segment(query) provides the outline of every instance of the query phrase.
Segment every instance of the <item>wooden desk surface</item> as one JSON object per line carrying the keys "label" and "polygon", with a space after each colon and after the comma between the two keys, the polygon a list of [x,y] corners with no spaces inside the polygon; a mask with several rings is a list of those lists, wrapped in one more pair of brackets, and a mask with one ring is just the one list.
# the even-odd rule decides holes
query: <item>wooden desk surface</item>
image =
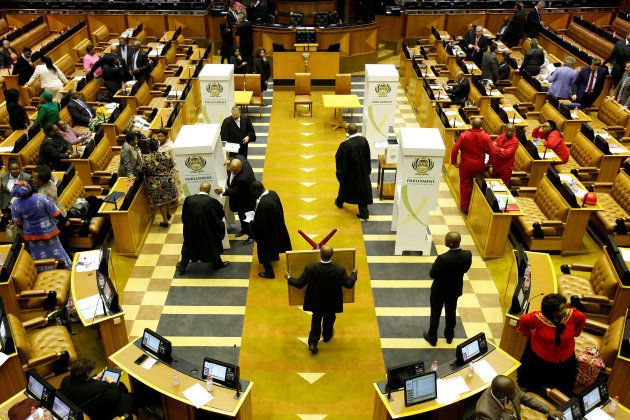
{"label": "wooden desk surface", "polygon": [[[373,385],[382,402],[387,409],[392,418],[398,418],[411,416],[432,411],[446,405],[440,404],[435,400],[429,401],[408,407],[405,407],[403,390],[392,392],[391,396],[393,401],[389,401],[386,394],[382,394],[376,384]],[[513,358],[498,347],[494,347],[496,348],[481,359],[486,361],[500,374],[508,375],[515,371],[520,365],[520,362]],[[467,375],[468,369],[463,369],[439,379],[451,379],[456,377],[460,377],[464,379],[471,390],[469,392],[462,394],[454,401],[451,404],[469,397],[485,390],[489,385],[489,383],[484,383],[477,373],[472,378],[468,379]]]}
{"label": "wooden desk surface", "polygon": [[[335,80],[336,74],[340,73],[340,53],[336,52],[328,52],[318,51],[316,52],[310,52],[307,71],[311,73],[312,80]],[[289,51],[285,52],[277,52],[273,53],[273,79],[288,80],[295,80],[295,74],[305,72],[304,62],[302,58],[302,52],[294,52]]]}
{"label": "wooden desk surface", "polygon": [[397,164],[395,163],[386,163],[384,155],[378,155],[379,167],[380,168],[384,170],[393,170],[397,169]]}
{"label": "wooden desk surface", "polygon": [[[576,190],[580,190],[579,194],[586,194],[588,191],[578,178],[571,174],[561,173],[563,174],[559,174],[561,180],[563,184],[571,185],[572,182],[575,186]],[[583,195],[581,197],[574,191],[577,201],[582,207],[578,209],[579,208],[572,208],[572,211],[580,210],[591,211],[599,211],[604,209],[598,201],[595,205],[589,205],[583,203]]]}
{"label": "wooden desk surface", "polygon": [[[113,187],[111,188],[110,192],[123,192],[126,194],[129,190],[129,189],[133,184],[135,178],[125,177],[119,177]],[[115,208],[114,203],[108,203],[104,202],[101,206],[98,213],[103,214],[115,213],[121,211],[113,209]],[[118,199],[117,205],[119,208],[122,203],[124,199],[124,196]]]}
{"label": "wooden desk surface", "polygon": [[357,95],[322,95],[323,105],[326,108],[362,108],[361,104]]}
{"label": "wooden desk surface", "polygon": [[246,91],[236,90],[234,94],[235,102],[236,105],[248,105],[251,101],[251,99],[253,95],[253,91]]}
{"label": "wooden desk surface", "polygon": [[449,124],[451,125],[450,129],[466,130],[470,128],[470,125],[466,124],[458,112],[458,110],[454,108],[446,108],[442,109],[449,120]]}
{"label": "wooden desk surface", "polygon": [[481,71],[475,63],[471,61],[465,61],[465,64],[469,72],[473,75],[481,75],[482,73]]}
{"label": "wooden desk surface", "polygon": [[157,130],[165,127],[172,112],[174,108],[162,108],[158,110],[156,115],[152,121],[149,126],[149,130]]}
{"label": "wooden desk surface", "polygon": [[522,118],[520,114],[518,114],[512,106],[502,106],[502,108],[506,113],[510,122],[511,122],[517,127],[524,127],[524,128],[528,127],[528,125],[527,120]]}
{"label": "wooden desk surface", "polygon": [[175,33],[175,31],[168,31],[160,38],[160,42],[166,42],[170,41]]}
{"label": "wooden desk surface", "polygon": [[[178,373],[180,384],[176,388],[173,383],[173,377],[174,369],[161,362],[156,363],[152,368],[148,370],[136,364],[135,360],[140,356],[145,353],[132,342],[109,357],[116,365],[132,377],[166,396],[186,404],[191,404],[182,392],[197,383],[205,387],[205,382],[179,372]],[[207,404],[201,407],[203,410],[229,416],[235,417],[239,410],[241,405],[251,390],[254,382],[250,382],[247,388],[242,391],[239,400],[234,400],[235,390],[215,386],[212,394],[214,398]]]}
{"label": "wooden desk surface", "polygon": [[[542,301],[542,296],[552,293],[558,293],[557,279],[555,269],[549,254],[545,253],[526,251],[526,253],[531,270],[531,286],[529,296],[531,298],[543,294],[538,298],[532,299],[529,308],[529,312],[540,310],[540,305]],[[518,320],[518,316],[512,314],[506,313],[506,317]],[[508,303],[508,307],[511,300],[511,294]],[[514,290],[509,291],[513,294]]]}

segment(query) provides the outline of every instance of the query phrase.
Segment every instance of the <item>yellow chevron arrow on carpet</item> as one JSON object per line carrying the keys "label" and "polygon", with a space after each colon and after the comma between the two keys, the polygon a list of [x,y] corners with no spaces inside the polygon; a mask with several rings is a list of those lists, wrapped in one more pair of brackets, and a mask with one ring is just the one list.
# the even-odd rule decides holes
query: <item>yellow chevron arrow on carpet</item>
{"label": "yellow chevron arrow on carpet", "polygon": [[314,157],[314,155],[300,155],[300,157],[306,160],[308,160]]}
{"label": "yellow chevron arrow on carpet", "polygon": [[301,122],[303,123],[299,123],[304,126],[309,126],[315,124],[311,122]]}
{"label": "yellow chevron arrow on carpet", "polygon": [[310,221],[317,217],[317,215],[300,215],[300,217],[308,221]]}
{"label": "yellow chevron arrow on carpet", "polygon": [[311,384],[315,383],[318,380],[325,375],[325,371],[324,373],[303,373],[297,372],[298,375]]}
{"label": "yellow chevron arrow on carpet", "polygon": [[315,133],[307,132],[301,132],[300,134],[306,137],[313,135]]}
{"label": "yellow chevron arrow on carpet", "polygon": [[297,414],[298,417],[303,420],[321,420],[328,416],[325,414]]}
{"label": "yellow chevron arrow on carpet", "polygon": [[300,145],[304,147],[308,147],[307,148],[312,146],[315,144],[305,143],[301,143]]}
{"label": "yellow chevron arrow on carpet", "polygon": [[299,169],[305,172],[309,173],[315,170],[317,168],[301,168]]}
{"label": "yellow chevron arrow on carpet", "polygon": [[307,203],[310,203],[318,199],[316,198],[312,198],[302,197],[299,199]]}

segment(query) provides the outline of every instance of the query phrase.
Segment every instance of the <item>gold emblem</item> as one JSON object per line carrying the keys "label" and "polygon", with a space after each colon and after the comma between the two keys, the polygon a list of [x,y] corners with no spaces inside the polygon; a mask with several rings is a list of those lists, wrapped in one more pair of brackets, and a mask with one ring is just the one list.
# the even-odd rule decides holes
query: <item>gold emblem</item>
{"label": "gold emblem", "polygon": [[434,163],[432,159],[424,157],[418,158],[414,160],[411,167],[415,170],[417,175],[426,175],[434,168]]}
{"label": "gold emblem", "polygon": [[220,96],[223,90],[223,88],[221,84],[217,82],[210,82],[206,87],[207,92],[209,93],[211,97],[216,97]]}
{"label": "gold emblem", "polygon": [[190,172],[197,173],[202,172],[203,168],[206,166],[206,160],[201,156],[189,156],[185,161],[185,165],[192,171]]}
{"label": "gold emblem", "polygon": [[385,97],[391,92],[391,88],[390,84],[386,83],[380,83],[376,85],[375,91],[379,97]]}

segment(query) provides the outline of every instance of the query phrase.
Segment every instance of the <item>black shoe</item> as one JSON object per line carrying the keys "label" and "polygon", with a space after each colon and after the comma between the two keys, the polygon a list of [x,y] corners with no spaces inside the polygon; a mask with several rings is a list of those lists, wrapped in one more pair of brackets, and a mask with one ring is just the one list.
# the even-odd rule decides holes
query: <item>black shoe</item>
{"label": "black shoe", "polygon": [[239,231],[239,232],[235,234],[235,238],[236,236],[237,238],[245,235],[246,233],[243,230]]}
{"label": "black shoe", "polygon": [[182,264],[180,263],[182,262],[178,262],[176,265],[176,274],[182,276],[180,275],[184,275],[186,270],[184,269]]}
{"label": "black shoe", "polygon": [[253,238],[249,238],[243,242],[243,245],[248,245],[253,243],[254,241],[254,239]]}
{"label": "black shoe", "polygon": [[341,201],[337,199],[335,199],[335,205],[340,209],[344,208],[343,207],[343,201]]}
{"label": "black shoe", "polygon": [[334,328],[330,336],[329,337],[325,337],[323,338],[323,342],[328,342],[333,338],[334,334]]}
{"label": "black shoe", "polygon": [[437,344],[437,339],[431,339],[426,332],[423,333],[423,337],[431,346],[435,347]]}
{"label": "black shoe", "polygon": [[318,353],[318,348],[316,344],[309,344],[309,350],[313,355]]}
{"label": "black shoe", "polygon": [[213,265],[214,270],[218,270],[226,267],[231,263],[228,261],[222,261],[221,263],[217,265]]}
{"label": "black shoe", "polygon": [[446,342],[447,344],[451,344],[453,340],[453,337],[446,337]]}
{"label": "black shoe", "polygon": [[360,214],[356,214],[356,217],[360,219],[367,220],[369,219],[369,214],[364,215]]}
{"label": "black shoe", "polygon": [[257,275],[260,277],[270,279],[275,279],[275,274],[271,274],[264,272],[262,272]]}

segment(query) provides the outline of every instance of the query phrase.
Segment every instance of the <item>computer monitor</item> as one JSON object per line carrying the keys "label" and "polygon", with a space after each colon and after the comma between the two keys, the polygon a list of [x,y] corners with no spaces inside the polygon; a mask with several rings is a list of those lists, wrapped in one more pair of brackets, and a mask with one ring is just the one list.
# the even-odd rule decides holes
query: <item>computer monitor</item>
{"label": "computer monitor", "polygon": [[582,417],[579,401],[577,398],[573,398],[568,402],[558,407],[557,406],[557,411],[563,413],[564,420],[580,420]]}
{"label": "computer monitor", "polygon": [[559,174],[552,166],[549,166],[547,170],[546,174],[548,178],[555,187],[559,188],[562,184]]}
{"label": "computer monitor", "polygon": [[119,312],[119,305],[118,294],[114,285],[110,277],[106,275],[104,275],[99,271],[98,275],[103,277],[103,284],[100,292],[105,305],[110,313],[115,313]]}
{"label": "computer monitor", "polygon": [[594,140],[595,134],[593,129],[587,122],[583,122],[580,130],[588,139],[592,141]]}
{"label": "computer monitor", "polygon": [[598,380],[593,386],[581,394],[580,401],[582,412],[585,415],[599,406],[608,403],[608,392],[607,385],[605,380]]}
{"label": "computer monitor", "polygon": [[145,328],[142,338],[141,343],[142,348],[146,350],[154,355],[160,359],[167,362],[171,362],[171,355],[172,347],[171,342],[155,332],[154,332],[147,328]]}
{"label": "computer monitor", "polygon": [[406,407],[421,403],[425,401],[433,400],[437,398],[437,373],[433,371],[423,374],[407,379],[405,382],[404,388],[405,402]]}
{"label": "computer monitor", "polygon": [[238,366],[230,364],[217,360],[205,357],[203,362],[202,373],[202,378],[205,379],[210,375],[215,383],[231,388],[235,388],[238,378]]}
{"label": "computer monitor", "polygon": [[56,419],[63,420],[76,420],[83,419],[83,414],[81,410],[72,403],[69,399],[58,392],[56,392],[52,403],[51,411],[53,415]]}
{"label": "computer monitor", "polygon": [[387,391],[395,391],[403,388],[406,380],[409,378],[425,373],[425,366],[423,361],[414,361],[414,362],[392,367],[387,370]]}
{"label": "computer monitor", "polygon": [[461,366],[467,364],[472,360],[486,353],[488,349],[486,338],[484,333],[480,333],[475,336],[463,342],[456,347],[456,364]]}
{"label": "computer monitor", "polygon": [[487,201],[491,207],[492,211],[495,213],[501,212],[502,210],[499,206],[496,196],[491,188],[487,188],[484,195]]}
{"label": "computer monitor", "polygon": [[593,141],[595,145],[600,151],[606,155],[611,155],[609,143],[603,138],[598,134],[596,134]]}
{"label": "computer monitor", "polygon": [[38,401],[46,408],[51,408],[52,399],[55,393],[55,388],[40,376],[33,372],[28,372],[26,375],[26,383],[25,394]]}
{"label": "computer monitor", "polygon": [[8,354],[15,352],[14,346],[13,339],[9,325],[7,315],[0,316],[0,349],[3,353]]}

